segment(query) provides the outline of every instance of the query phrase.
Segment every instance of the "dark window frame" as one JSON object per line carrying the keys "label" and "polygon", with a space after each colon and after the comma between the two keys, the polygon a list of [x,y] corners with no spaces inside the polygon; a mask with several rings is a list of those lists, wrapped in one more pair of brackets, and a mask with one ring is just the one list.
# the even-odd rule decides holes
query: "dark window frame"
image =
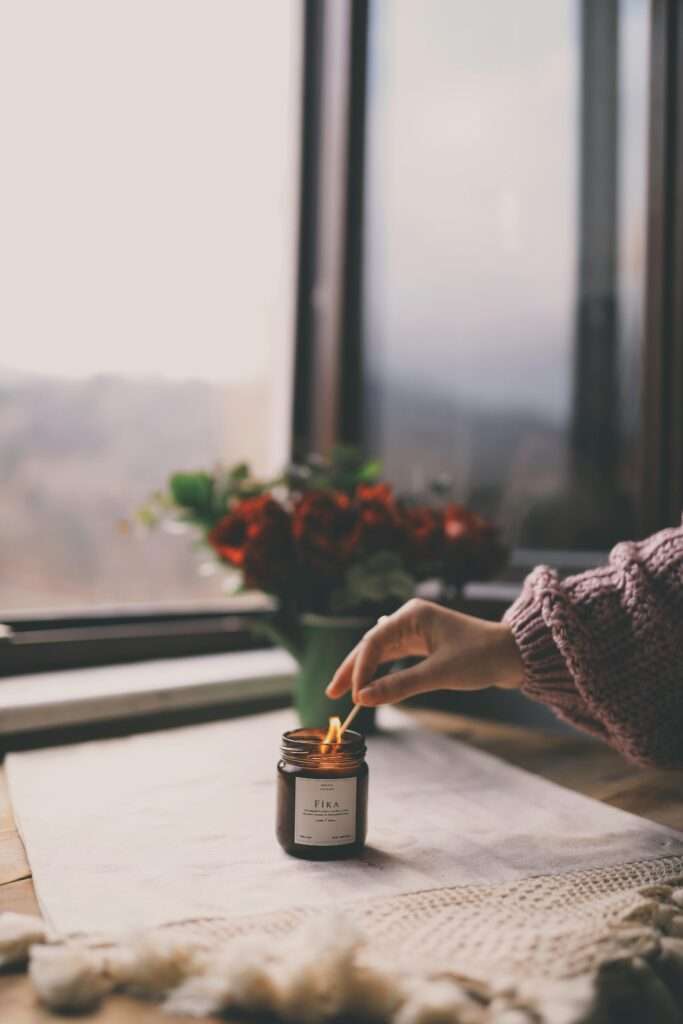
{"label": "dark window frame", "polygon": [[273,645],[257,627],[268,617],[268,612],[235,612],[227,606],[225,610],[163,611],[153,607],[135,612],[98,611],[28,616],[5,616],[0,631],[0,678],[31,673],[119,664],[165,658],[224,653],[261,649]]}
{"label": "dark window frame", "polygon": [[[337,5],[329,0],[308,0],[308,15],[316,27],[315,67],[306,67],[310,85],[308,114],[315,129],[308,138],[311,155],[332,147],[345,162],[335,174],[314,172],[315,186],[307,195],[315,210],[302,201],[302,223],[310,226],[298,295],[298,368],[307,368],[298,387],[294,426],[300,449],[327,451],[333,440],[362,444],[362,355],[361,316],[364,151],[366,114],[367,38],[372,0],[351,0]],[[649,138],[645,326],[642,349],[642,419],[638,457],[638,525],[641,536],[679,523],[683,506],[683,283],[683,179],[683,14],[679,0],[653,0],[651,7]],[[345,102],[325,108],[325,88]],[[335,251],[337,260],[316,262],[316,252]],[[335,209],[338,219],[331,224],[320,211]],[[321,297],[335,295],[335,304],[321,305]],[[336,46],[329,44],[329,35],[337,32]],[[596,563],[588,552],[584,568]],[[591,169],[583,166],[584,178]]]}
{"label": "dark window frame", "polygon": [[359,400],[362,375],[361,299],[362,271],[363,200],[369,0],[305,0],[304,84],[302,114],[302,170],[301,179],[295,388],[292,426],[294,455],[328,451],[336,441],[362,444],[362,409]]}
{"label": "dark window frame", "polygon": [[642,431],[640,461],[641,505],[641,527],[645,533],[679,522],[683,505],[683,92],[683,12],[679,0],[653,0],[651,8],[650,110],[647,282],[646,291],[646,322],[643,357]]}

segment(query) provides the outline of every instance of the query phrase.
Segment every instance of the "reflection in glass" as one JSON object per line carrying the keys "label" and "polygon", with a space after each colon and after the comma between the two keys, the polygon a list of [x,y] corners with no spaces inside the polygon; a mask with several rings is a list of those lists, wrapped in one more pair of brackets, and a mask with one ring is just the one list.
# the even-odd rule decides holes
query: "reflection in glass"
{"label": "reflection in glass", "polygon": [[365,306],[366,367],[365,406],[368,448],[383,455],[387,473],[408,490],[420,490],[437,476],[451,479],[453,495],[499,520],[513,544],[524,547],[600,549],[633,531],[633,438],[637,429],[638,349],[641,329],[644,234],[648,17],[646,0],[591,2],[528,0],[480,5],[464,0],[379,0],[373,6],[370,46]]}

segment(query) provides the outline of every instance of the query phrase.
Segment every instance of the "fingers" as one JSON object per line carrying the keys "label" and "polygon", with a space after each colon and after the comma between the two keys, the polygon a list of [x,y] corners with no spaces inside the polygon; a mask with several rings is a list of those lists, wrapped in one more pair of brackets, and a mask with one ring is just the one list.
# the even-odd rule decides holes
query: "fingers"
{"label": "fingers", "polygon": [[415,695],[443,688],[450,688],[453,684],[452,671],[449,659],[437,652],[413,667],[394,672],[371,682],[359,690],[354,699],[361,705],[371,707],[389,703],[396,703]]}
{"label": "fingers", "polygon": [[412,601],[405,605],[396,613],[377,624],[363,639],[353,660],[352,671],[352,689],[354,702],[359,702],[359,692],[371,682],[379,666],[384,662],[410,656],[421,655],[428,653],[427,647],[422,630],[425,608],[425,602]]}
{"label": "fingers", "polygon": [[412,668],[397,671],[374,681],[360,689],[354,697],[355,701],[363,706],[372,707],[384,704],[399,702],[407,698],[434,688],[428,660]]}
{"label": "fingers", "polygon": [[350,653],[341,664],[337,670],[332,680],[326,689],[326,695],[332,699],[336,699],[340,697],[350,689],[352,684],[352,674],[354,662],[360,647],[363,642],[362,640]]}
{"label": "fingers", "polygon": [[372,679],[379,666],[384,662],[410,656],[427,654],[429,649],[424,630],[425,621],[429,613],[430,606],[427,602],[416,600],[409,602],[391,616],[384,617],[368,632],[340,666],[325,693],[334,700],[353,688],[355,701],[357,692]]}

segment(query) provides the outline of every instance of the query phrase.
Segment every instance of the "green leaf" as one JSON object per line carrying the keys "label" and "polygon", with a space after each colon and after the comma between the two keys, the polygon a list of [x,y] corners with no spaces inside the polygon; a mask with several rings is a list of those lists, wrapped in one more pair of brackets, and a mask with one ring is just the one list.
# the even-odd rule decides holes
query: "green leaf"
{"label": "green leaf", "polygon": [[359,470],[359,482],[366,483],[375,483],[380,478],[382,469],[382,464],[380,460],[375,459],[366,462]]}
{"label": "green leaf", "polygon": [[453,488],[453,481],[448,477],[442,474],[440,477],[432,481],[429,486],[429,491],[438,499],[444,499],[451,496]]}
{"label": "green leaf", "polygon": [[173,504],[169,495],[165,492],[159,491],[155,491],[149,497],[136,511],[135,515],[138,522],[144,527],[148,529],[152,529],[156,527],[167,518],[172,509]]}
{"label": "green leaf", "polygon": [[229,472],[230,479],[236,483],[246,480],[250,477],[250,468],[247,462],[236,464]]}
{"label": "green leaf", "polygon": [[337,444],[332,448],[331,455],[331,462],[334,467],[356,467],[362,460],[362,456],[358,449],[354,446],[346,444]]}
{"label": "green leaf", "polygon": [[204,471],[199,472],[180,472],[172,475],[169,484],[173,501],[180,507],[188,510],[200,520],[212,520],[212,510],[214,490],[214,481],[212,476]]}
{"label": "green leaf", "polygon": [[138,508],[136,512],[137,521],[146,528],[151,529],[157,526],[161,520],[161,516],[158,509],[153,504],[151,500]]}

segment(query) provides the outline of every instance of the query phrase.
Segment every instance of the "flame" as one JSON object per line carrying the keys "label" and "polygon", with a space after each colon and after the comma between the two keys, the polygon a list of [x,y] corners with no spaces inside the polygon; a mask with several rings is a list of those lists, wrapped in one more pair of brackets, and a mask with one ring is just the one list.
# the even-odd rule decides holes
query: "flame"
{"label": "flame", "polygon": [[333,716],[329,718],[329,725],[328,730],[324,738],[322,747],[323,751],[326,750],[327,745],[334,743],[335,744],[339,742],[341,738],[341,719],[337,716]]}

